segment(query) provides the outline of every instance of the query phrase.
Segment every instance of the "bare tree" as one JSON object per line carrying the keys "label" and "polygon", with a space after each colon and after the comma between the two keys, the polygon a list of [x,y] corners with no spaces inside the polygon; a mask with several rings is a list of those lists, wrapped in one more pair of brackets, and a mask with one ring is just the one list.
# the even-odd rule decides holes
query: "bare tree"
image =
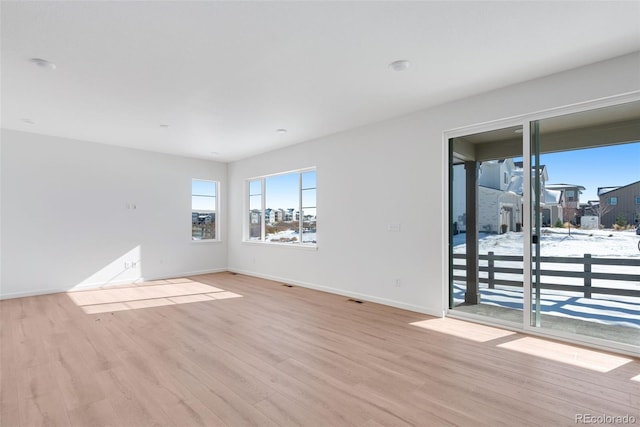
{"label": "bare tree", "polygon": [[602,217],[613,209],[613,206],[611,205],[601,203],[598,201],[588,201],[589,209],[598,216],[598,227],[602,226]]}

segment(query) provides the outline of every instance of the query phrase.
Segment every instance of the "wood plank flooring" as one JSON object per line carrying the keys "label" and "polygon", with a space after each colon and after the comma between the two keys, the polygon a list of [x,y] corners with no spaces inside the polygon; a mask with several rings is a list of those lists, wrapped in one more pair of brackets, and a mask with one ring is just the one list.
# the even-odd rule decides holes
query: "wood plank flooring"
{"label": "wood plank flooring", "polygon": [[356,304],[347,298],[232,273],[196,276],[190,279],[243,297],[202,300],[191,297],[170,305],[88,314],[76,302],[106,295],[98,293],[82,295],[57,294],[0,301],[0,427],[61,426],[353,426],[575,426],[577,414],[635,417],[635,423],[640,425],[640,359],[590,350],[450,319],[440,319],[372,303]]}

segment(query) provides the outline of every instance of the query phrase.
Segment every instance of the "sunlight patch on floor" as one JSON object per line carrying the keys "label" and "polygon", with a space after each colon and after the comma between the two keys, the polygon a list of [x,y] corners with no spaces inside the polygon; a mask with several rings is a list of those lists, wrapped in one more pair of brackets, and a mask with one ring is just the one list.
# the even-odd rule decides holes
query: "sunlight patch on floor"
{"label": "sunlight patch on floor", "polygon": [[485,342],[516,334],[515,332],[474,323],[459,320],[450,318],[436,318],[410,323],[414,326],[467,339],[478,342]]}
{"label": "sunlight patch on floor", "polygon": [[579,367],[599,372],[605,373],[624,365],[633,361],[633,359],[575,346],[568,344],[564,344],[532,337],[525,337],[497,345],[499,347],[538,357]]}
{"label": "sunlight patch on floor", "polygon": [[640,382],[640,374],[636,376],[631,378],[632,381]]}
{"label": "sunlight patch on floor", "polygon": [[85,291],[77,291],[67,292],[68,297],[88,314],[93,314],[162,306],[235,298],[242,297],[241,295],[188,279],[171,279],[165,280],[139,283]]}

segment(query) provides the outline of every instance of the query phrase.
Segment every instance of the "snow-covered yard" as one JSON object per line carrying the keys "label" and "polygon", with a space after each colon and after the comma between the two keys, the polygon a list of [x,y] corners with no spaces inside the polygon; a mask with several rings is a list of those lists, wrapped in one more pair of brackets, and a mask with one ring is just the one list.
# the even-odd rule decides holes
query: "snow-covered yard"
{"label": "snow-covered yard", "polygon": [[[542,312],[550,315],[580,319],[601,323],[622,325],[640,328],[640,297],[620,296],[594,293],[591,298],[584,298],[582,277],[561,277],[543,276],[540,282],[577,286],[578,292],[555,291],[543,289],[541,296],[541,304]],[[584,231],[572,229],[570,233],[568,229],[544,228],[541,234],[540,245],[541,257],[569,257],[582,258],[586,254],[591,254],[592,258],[627,259],[640,260],[640,252],[637,247],[640,236],[636,235],[634,230],[625,231],[597,230]],[[502,235],[490,234],[480,234],[479,251],[481,255],[492,252],[496,255],[508,255],[523,256],[523,233],[510,232]],[[522,310],[523,303],[522,288],[498,285],[493,289],[488,289],[486,284],[481,284],[482,303]],[[640,266],[604,265],[592,265],[592,273],[603,273],[640,275]],[[640,282],[632,280],[626,281],[594,279],[592,285],[596,287],[618,289],[640,289]],[[541,270],[583,271],[583,264],[542,263]],[[454,236],[454,254],[464,254],[466,250],[464,240],[466,236],[463,234]],[[454,300],[456,304],[463,301],[465,286],[463,282],[454,284]],[[522,268],[523,262],[495,261],[495,267]],[[522,281],[522,275],[496,273],[496,279]],[[455,264],[464,264],[464,260],[455,259]],[[481,277],[487,277],[487,273],[481,273]]]}
{"label": "snow-covered yard", "polygon": [[[300,243],[300,236],[298,230],[288,229],[290,230],[280,231],[281,232],[267,234],[266,239],[267,241],[276,242],[280,242],[289,243],[293,242]],[[303,236],[302,243],[316,243],[316,232],[303,232]]]}
{"label": "snow-covered yard", "polygon": [[[640,259],[640,252],[637,247],[640,236],[635,235],[635,230],[618,231],[608,230],[593,230],[583,231],[578,229],[548,228],[543,228],[541,235],[541,255],[562,257],[571,256],[582,256],[586,253],[600,257],[627,257]],[[480,233],[479,248],[480,254],[485,254],[491,251],[505,255],[523,255],[523,233],[510,232],[502,235]],[[459,234],[454,237],[454,253],[465,253],[466,249],[465,240],[466,234]]]}

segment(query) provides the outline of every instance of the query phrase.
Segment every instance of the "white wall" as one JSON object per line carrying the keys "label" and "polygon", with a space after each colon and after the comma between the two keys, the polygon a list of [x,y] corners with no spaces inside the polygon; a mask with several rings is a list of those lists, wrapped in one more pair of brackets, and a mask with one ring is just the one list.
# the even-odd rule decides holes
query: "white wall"
{"label": "white wall", "polygon": [[[227,269],[227,240],[216,243],[191,242],[191,178],[216,180],[221,182],[221,206],[226,206],[227,164],[173,156],[22,132],[2,130],[1,139],[1,255],[0,297],[4,298],[66,290],[76,287],[88,287],[110,283],[126,283],[141,277],[148,279],[172,277]],[[224,225],[226,210],[222,208],[222,238],[226,239]],[[138,262],[135,268],[124,269],[124,262]]]}
{"label": "white wall", "polygon": [[[443,313],[447,276],[446,181],[445,146],[442,135],[445,130],[637,90],[640,90],[640,54],[634,54],[422,111],[415,114],[348,131],[232,163],[228,165],[21,132],[2,130],[0,148],[0,297],[22,296],[134,279],[139,276],[150,279],[230,269],[438,315]],[[242,243],[242,221],[245,215],[243,183],[246,178],[316,165],[318,176],[318,251]],[[190,238],[190,187],[192,178],[221,180],[222,243],[193,243]],[[139,268],[122,271],[121,265],[141,257]],[[400,232],[386,231],[391,223],[400,225]],[[125,208],[133,202],[138,209]]]}
{"label": "white wall", "polygon": [[[445,309],[447,274],[447,234],[445,214],[447,172],[442,131],[633,91],[640,90],[640,54],[633,54],[433,108],[408,116],[356,129],[239,161],[229,165],[229,268],[238,271],[438,315]],[[317,166],[318,251],[242,243],[242,221],[245,215],[243,185],[245,178],[310,166]],[[401,232],[387,232],[389,223],[401,224]],[[345,219],[345,213],[351,213],[352,219]],[[397,288],[396,279],[402,280]]]}

